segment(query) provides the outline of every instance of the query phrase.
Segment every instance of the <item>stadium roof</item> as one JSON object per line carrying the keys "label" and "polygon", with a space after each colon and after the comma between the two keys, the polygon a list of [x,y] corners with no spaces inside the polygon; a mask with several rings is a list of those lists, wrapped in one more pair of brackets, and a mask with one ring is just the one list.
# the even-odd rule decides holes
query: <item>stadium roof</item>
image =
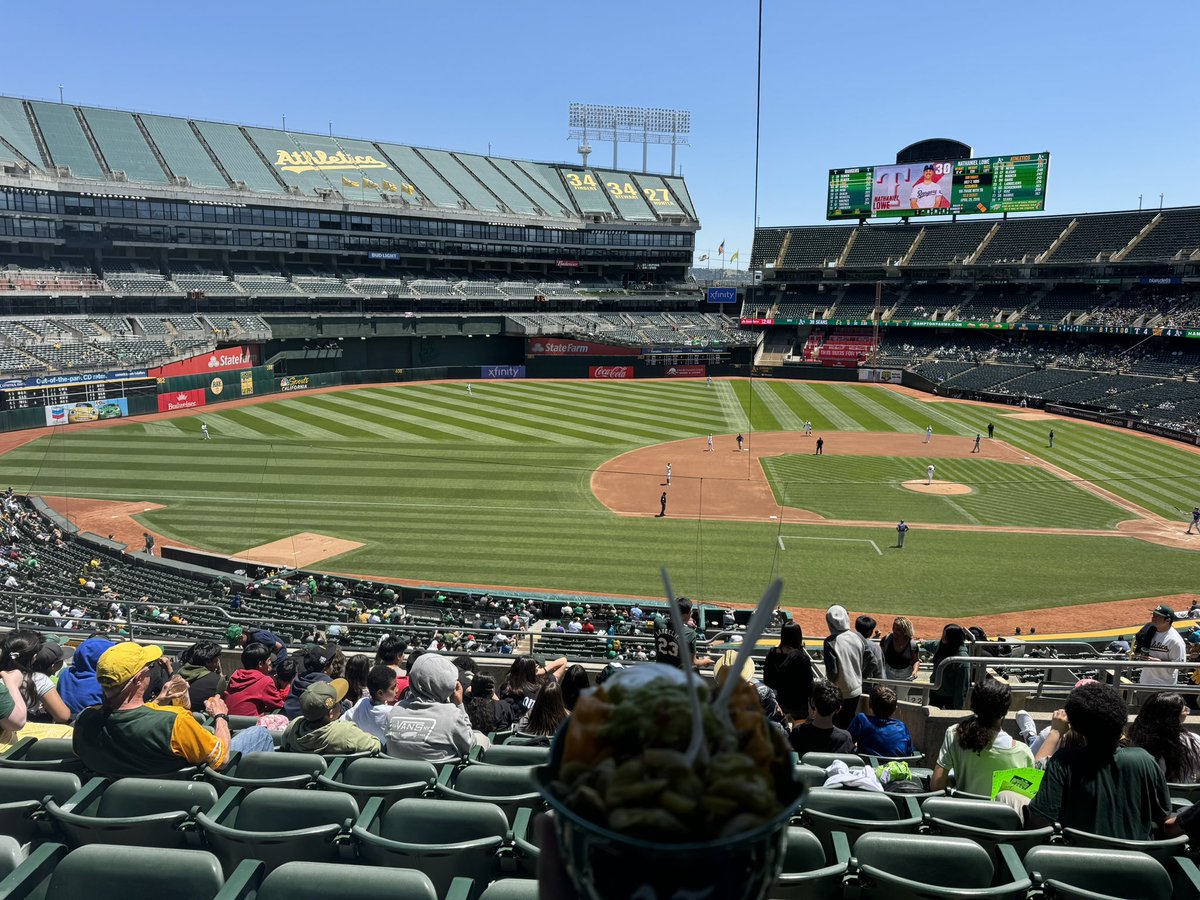
{"label": "stadium roof", "polygon": [[11,175],[26,168],[31,174],[101,184],[139,185],[147,189],[187,189],[230,194],[243,202],[252,198],[301,198],[387,205],[394,211],[459,212],[554,221],[565,225],[601,221],[641,224],[695,225],[698,218],[682,177],[612,171],[421,148],[389,143],[6,97],[0,97],[0,165]]}

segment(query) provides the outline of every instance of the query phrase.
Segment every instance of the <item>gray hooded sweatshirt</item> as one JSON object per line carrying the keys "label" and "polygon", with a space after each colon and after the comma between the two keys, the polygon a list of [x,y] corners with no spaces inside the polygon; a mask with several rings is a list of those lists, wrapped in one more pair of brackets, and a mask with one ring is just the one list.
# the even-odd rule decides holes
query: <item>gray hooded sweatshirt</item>
{"label": "gray hooded sweatshirt", "polygon": [[[859,634],[851,628],[848,614],[845,608],[839,605],[833,605],[826,611],[826,619],[831,635],[825,640],[826,672],[837,685],[843,700],[860,697],[862,690],[862,673],[865,642]],[[832,672],[828,656],[832,656],[834,665]]]}
{"label": "gray hooded sweatshirt", "polygon": [[387,729],[387,754],[401,758],[437,761],[467,755],[474,743],[474,733],[464,707],[452,702],[459,671],[447,658],[427,652],[421,656],[409,671],[410,696],[393,707]]}

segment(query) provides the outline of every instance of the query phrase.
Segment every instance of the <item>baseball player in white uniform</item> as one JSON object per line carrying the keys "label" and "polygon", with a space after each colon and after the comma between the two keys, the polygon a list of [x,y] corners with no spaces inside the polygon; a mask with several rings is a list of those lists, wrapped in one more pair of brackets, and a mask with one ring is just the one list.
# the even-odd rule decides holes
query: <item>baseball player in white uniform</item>
{"label": "baseball player in white uniform", "polygon": [[714,448],[713,445],[713,436],[710,432],[707,439],[707,452],[712,452]]}
{"label": "baseball player in white uniform", "polygon": [[806,436],[811,436],[812,430],[812,425],[810,420],[806,420],[804,424],[804,431]]}
{"label": "baseball player in white uniform", "polygon": [[671,483],[672,467],[669,461],[666,465],[666,483],[669,487]]}
{"label": "baseball player in white uniform", "polygon": [[211,440],[211,437],[209,433],[208,427],[206,423],[201,423],[202,439],[205,440]]}
{"label": "baseball player in white uniform", "polygon": [[931,485],[933,480],[935,470],[935,466],[931,463],[927,468],[927,485]]}
{"label": "baseball player in white uniform", "polygon": [[922,180],[913,185],[910,192],[910,208],[915,209],[933,209],[944,205],[945,196],[939,183],[934,180],[935,171],[931,164],[924,167]]}

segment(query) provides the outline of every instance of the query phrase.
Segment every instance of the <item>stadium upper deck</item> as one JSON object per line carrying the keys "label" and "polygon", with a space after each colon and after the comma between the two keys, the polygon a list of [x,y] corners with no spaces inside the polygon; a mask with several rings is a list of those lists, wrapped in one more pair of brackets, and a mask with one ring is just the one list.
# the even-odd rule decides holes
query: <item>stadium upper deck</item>
{"label": "stadium upper deck", "polygon": [[[581,275],[612,278],[635,271],[658,271],[666,279],[682,279],[691,260],[698,219],[683,178],[491,157],[372,141],[0,97],[0,252],[27,265],[30,255],[42,261],[102,270],[108,257],[164,269],[169,262],[150,249],[206,248],[239,254],[234,261],[300,253],[300,262],[320,261],[334,254],[410,264],[413,258],[461,261],[466,272],[494,259],[532,263],[524,274],[568,269]],[[228,260],[201,254],[190,259],[228,269]]]}

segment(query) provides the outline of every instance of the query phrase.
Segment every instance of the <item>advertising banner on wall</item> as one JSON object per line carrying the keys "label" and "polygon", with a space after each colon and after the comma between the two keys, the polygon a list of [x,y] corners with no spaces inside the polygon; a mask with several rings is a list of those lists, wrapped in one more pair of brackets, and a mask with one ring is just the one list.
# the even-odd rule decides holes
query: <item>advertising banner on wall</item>
{"label": "advertising banner on wall", "polygon": [[251,366],[255,364],[255,348],[248,345],[242,345],[222,348],[187,359],[150,369],[149,374],[155,377],[171,377],[180,375],[201,374]]}
{"label": "advertising banner on wall", "polygon": [[70,404],[57,404],[44,407],[46,426],[55,426],[118,418],[129,417],[128,401],[125,397],[104,400],[81,402]]}
{"label": "advertising banner on wall", "polygon": [[494,365],[492,366],[482,366],[480,370],[480,377],[483,379],[493,380],[500,379],[518,379],[526,377],[526,367],[522,365]]}
{"label": "advertising banner on wall", "polygon": [[251,396],[254,392],[254,380],[252,371],[247,370],[240,373],[240,390],[242,396]]}
{"label": "advertising banner on wall", "polygon": [[[287,376],[279,379],[279,390],[282,392],[293,392],[306,390],[310,388],[311,384],[311,380],[309,376]],[[244,375],[250,373],[243,373]]]}
{"label": "advertising banner on wall", "polygon": [[631,379],[635,378],[633,366],[591,366],[589,369],[589,377],[593,379]]}
{"label": "advertising banner on wall", "polygon": [[858,380],[864,382],[900,384],[902,380],[903,373],[903,369],[887,368],[863,368],[858,370]]}
{"label": "advertising banner on wall", "polygon": [[205,405],[206,401],[204,388],[197,388],[188,390],[171,392],[157,395],[158,409],[161,412],[195,408]]}
{"label": "advertising banner on wall", "polygon": [[675,377],[705,377],[707,373],[707,369],[706,365],[675,365],[667,368],[665,372],[666,377],[670,378]]}
{"label": "advertising banner on wall", "polygon": [[640,352],[639,348],[560,338],[527,338],[526,356],[637,356]]}

